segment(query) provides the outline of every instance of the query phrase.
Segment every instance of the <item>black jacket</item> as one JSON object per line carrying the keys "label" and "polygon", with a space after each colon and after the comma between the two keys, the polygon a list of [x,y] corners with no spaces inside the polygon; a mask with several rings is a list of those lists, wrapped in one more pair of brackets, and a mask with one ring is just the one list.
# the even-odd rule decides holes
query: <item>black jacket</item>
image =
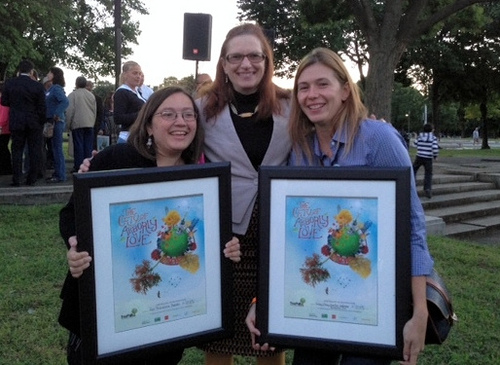
{"label": "black jacket", "polygon": [[46,114],[45,91],[42,84],[32,79],[27,75],[21,75],[6,81],[1,99],[1,104],[10,108],[9,121],[9,127],[11,131],[24,130],[25,128],[40,129],[45,121]]}

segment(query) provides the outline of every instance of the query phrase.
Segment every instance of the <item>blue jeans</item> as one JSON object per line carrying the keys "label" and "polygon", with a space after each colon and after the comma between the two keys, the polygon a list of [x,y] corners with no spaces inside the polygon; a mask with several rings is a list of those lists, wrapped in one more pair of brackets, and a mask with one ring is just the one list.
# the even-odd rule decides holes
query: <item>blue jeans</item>
{"label": "blue jeans", "polygon": [[294,352],[294,356],[292,365],[391,365],[391,360],[389,359],[361,357],[350,355],[342,355],[333,351],[297,348]]}
{"label": "blue jeans", "polygon": [[92,156],[93,144],[94,136],[93,127],[87,128],[79,128],[72,130],[73,145],[74,153],[74,166],[73,168],[75,172],[78,171],[79,168],[84,159]]}
{"label": "blue jeans", "polygon": [[63,151],[63,132],[65,128],[65,121],[59,121],[54,123],[54,133],[52,139],[52,150],[54,161],[54,172],[53,177],[61,181],[66,181],[66,172],[65,159]]}

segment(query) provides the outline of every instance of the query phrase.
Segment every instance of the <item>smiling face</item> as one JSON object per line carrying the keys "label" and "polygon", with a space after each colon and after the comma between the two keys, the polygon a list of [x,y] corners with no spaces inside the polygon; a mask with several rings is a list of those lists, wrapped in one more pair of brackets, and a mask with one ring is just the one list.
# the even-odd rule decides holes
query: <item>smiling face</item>
{"label": "smiling face", "polygon": [[[156,149],[157,162],[158,166],[167,166],[163,161],[174,161],[180,158],[181,154],[192,142],[195,136],[197,128],[197,123],[196,118],[190,120],[186,120],[182,117],[182,113],[187,112],[194,113],[194,107],[190,98],[182,93],[178,92],[173,94],[164,100],[155,112],[152,118],[151,125],[147,127],[148,134],[154,138]],[[174,120],[168,120],[163,116],[159,114],[165,112],[172,112],[177,115]]]}
{"label": "smiling face", "polygon": [[[265,72],[265,58],[259,62],[251,63],[248,57],[244,57],[240,62],[235,64],[228,62],[226,58],[222,60],[224,71],[227,76],[233,85],[236,92],[247,95],[256,92]],[[241,35],[233,38],[227,43],[227,51],[225,57],[233,54],[247,55],[252,54],[264,54],[260,40],[256,37],[252,35]]]}
{"label": "smiling face", "polygon": [[318,126],[327,126],[334,122],[345,101],[349,95],[349,88],[347,83],[342,84],[335,75],[332,69],[320,63],[315,63],[304,69],[297,79],[297,89],[296,93],[298,103],[301,109],[312,123]]}

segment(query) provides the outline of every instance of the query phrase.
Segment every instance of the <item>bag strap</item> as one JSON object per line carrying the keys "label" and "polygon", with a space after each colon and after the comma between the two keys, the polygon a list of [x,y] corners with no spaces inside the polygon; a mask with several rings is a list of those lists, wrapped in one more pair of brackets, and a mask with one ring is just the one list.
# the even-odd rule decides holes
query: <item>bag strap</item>
{"label": "bag strap", "polygon": [[447,291],[435,280],[431,277],[427,276],[426,279],[427,285],[431,286],[433,288],[444,298],[450,314],[453,321],[457,321],[458,319],[456,315],[453,310],[451,299]]}

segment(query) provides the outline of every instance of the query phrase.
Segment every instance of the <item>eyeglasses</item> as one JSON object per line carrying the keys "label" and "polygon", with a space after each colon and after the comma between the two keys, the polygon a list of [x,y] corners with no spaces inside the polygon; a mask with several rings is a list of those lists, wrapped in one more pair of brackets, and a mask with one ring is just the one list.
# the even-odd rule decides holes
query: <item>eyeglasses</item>
{"label": "eyeglasses", "polygon": [[175,121],[179,115],[181,115],[184,121],[189,122],[196,121],[197,115],[194,111],[186,111],[178,112],[171,110],[167,110],[165,111],[159,112],[152,115],[159,115],[163,120],[168,121]]}
{"label": "eyeglasses", "polygon": [[252,63],[259,63],[266,59],[265,55],[261,53],[255,52],[255,53],[244,54],[236,53],[226,55],[226,59],[229,63],[233,64],[237,64],[241,63],[244,59],[246,57]]}

